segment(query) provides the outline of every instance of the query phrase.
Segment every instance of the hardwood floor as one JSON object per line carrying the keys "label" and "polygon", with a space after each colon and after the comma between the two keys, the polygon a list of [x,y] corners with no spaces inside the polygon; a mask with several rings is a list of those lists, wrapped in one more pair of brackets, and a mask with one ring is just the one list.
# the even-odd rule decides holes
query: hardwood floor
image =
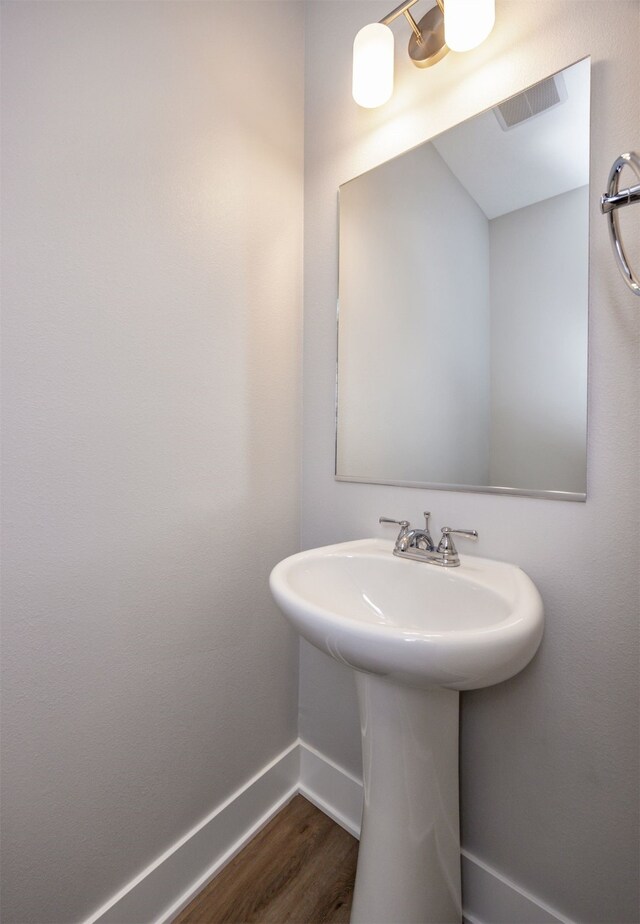
{"label": "hardwood floor", "polygon": [[174,920],[173,924],[282,924],[348,924],[355,876],[358,841],[299,794],[270,822]]}

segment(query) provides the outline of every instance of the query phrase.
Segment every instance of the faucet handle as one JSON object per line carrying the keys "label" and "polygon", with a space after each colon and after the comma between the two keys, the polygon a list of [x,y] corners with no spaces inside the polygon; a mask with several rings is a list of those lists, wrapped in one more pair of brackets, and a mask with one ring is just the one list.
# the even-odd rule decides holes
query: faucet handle
{"label": "faucet handle", "polygon": [[478,534],[477,530],[453,529],[449,527],[443,527],[441,531],[442,535],[437,551],[441,553],[449,553],[453,555],[457,553],[454,543],[451,537],[453,535],[457,535],[469,538],[478,539]]}
{"label": "faucet handle", "polygon": [[385,523],[394,524],[400,526],[400,531],[396,539],[395,546],[396,550],[402,547],[406,540],[410,527],[410,522],[407,520],[397,520],[380,516],[379,523]]}
{"label": "faucet handle", "polygon": [[465,536],[471,538],[478,538],[478,534],[477,530],[455,529],[448,527],[443,527],[441,531],[443,535],[456,535]]}

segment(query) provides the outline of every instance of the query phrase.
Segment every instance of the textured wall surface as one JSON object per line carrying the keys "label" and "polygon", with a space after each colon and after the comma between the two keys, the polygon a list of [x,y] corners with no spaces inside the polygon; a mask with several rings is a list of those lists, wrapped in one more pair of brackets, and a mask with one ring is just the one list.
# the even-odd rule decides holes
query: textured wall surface
{"label": "textured wall surface", "polygon": [[[302,6],[288,3],[46,2],[5,3],[3,29],[4,418],[5,498],[3,721],[3,914],[5,924],[72,922],[91,912],[294,739],[296,732],[297,642],[269,597],[269,567],[298,546],[300,308],[302,257]],[[261,36],[247,68],[245,24],[248,16]]]}
{"label": "textured wall surface", "polygon": [[[434,68],[417,72],[404,52],[408,28],[396,23],[396,90],[391,102],[377,111],[360,110],[350,98],[351,43],[359,27],[388,13],[388,2],[313,2],[308,5],[306,43],[305,200],[305,291],[303,545],[307,547],[370,535],[388,535],[376,522],[380,514],[419,520],[422,509],[432,509],[436,524],[478,528],[481,537],[475,553],[519,563],[537,583],[546,604],[547,624],[541,651],[529,668],[508,683],[463,696],[461,768],[463,843],[476,855],[570,917],[585,922],[636,923],[638,908],[638,490],[638,301],[619,279],[598,204],[613,159],[622,151],[640,148],[639,56],[640,10],[638,2],[572,2],[568,0],[497,0],[497,27],[486,44],[466,55],[451,54]],[[336,191],[339,184],[586,55],[592,55],[592,164],[590,264],[590,377],[588,502],[583,504],[342,483],[333,480],[336,274],[337,248]],[[360,772],[359,737],[352,676],[305,644],[301,648],[301,730],[304,738],[353,772]]]}

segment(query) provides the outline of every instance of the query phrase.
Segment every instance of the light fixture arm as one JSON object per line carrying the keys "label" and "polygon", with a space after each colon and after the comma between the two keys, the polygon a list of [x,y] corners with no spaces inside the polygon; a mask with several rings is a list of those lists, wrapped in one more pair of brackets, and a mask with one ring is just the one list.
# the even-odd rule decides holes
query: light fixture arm
{"label": "light fixture arm", "polygon": [[417,23],[408,9],[404,10],[404,15],[407,20],[413,31],[417,41],[420,43],[423,41],[422,34]]}
{"label": "light fixture arm", "polygon": [[[382,19],[379,22],[385,25],[388,25],[401,15],[405,15],[412,26],[414,33],[419,31],[417,24],[409,12],[410,8],[416,4],[419,0],[405,0],[405,2],[401,4]],[[443,0],[437,0],[437,4],[443,14],[444,12],[444,4]]]}
{"label": "light fixture arm", "polygon": [[416,4],[419,0],[405,0],[405,2],[401,4],[380,20],[381,24],[388,25],[400,16],[406,14],[410,8]]}
{"label": "light fixture arm", "polygon": [[420,0],[406,0],[379,21],[380,24],[387,26],[400,16],[404,16],[409,24],[413,33],[409,45],[409,55],[415,65],[419,67],[426,67],[436,63],[449,51],[444,40],[444,0],[437,0],[437,5],[431,8],[425,16],[417,23],[409,10]]}
{"label": "light fixture arm", "polygon": [[[389,14],[380,21],[383,25],[388,25],[401,15],[404,15],[413,31],[417,42],[422,43],[423,37],[420,29],[418,25],[410,12],[410,8],[419,0],[407,0],[396,8]],[[439,0],[439,4],[443,1]]]}

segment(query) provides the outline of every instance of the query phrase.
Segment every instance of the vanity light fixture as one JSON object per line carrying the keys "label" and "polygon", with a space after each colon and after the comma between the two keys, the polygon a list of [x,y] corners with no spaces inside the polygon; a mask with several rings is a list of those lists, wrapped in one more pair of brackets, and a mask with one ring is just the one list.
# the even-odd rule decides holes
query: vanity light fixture
{"label": "vanity light fixture", "polygon": [[375,108],[387,102],[393,91],[394,43],[390,23],[403,14],[412,30],[408,48],[409,56],[417,67],[427,67],[437,63],[451,50],[462,52],[475,48],[485,40],[492,30],[495,20],[495,0],[437,0],[437,4],[417,23],[409,10],[419,0],[407,0],[378,22],[369,24],[359,31],[354,41],[353,56],[353,80],[352,89],[354,100],[362,107]]}

